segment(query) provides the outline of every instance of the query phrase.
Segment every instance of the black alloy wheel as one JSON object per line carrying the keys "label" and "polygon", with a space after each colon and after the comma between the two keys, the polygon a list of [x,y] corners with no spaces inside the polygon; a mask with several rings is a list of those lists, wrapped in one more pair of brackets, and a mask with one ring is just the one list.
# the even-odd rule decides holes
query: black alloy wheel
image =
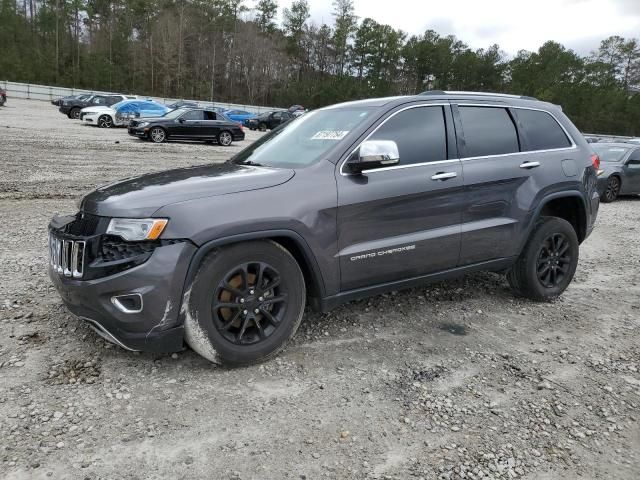
{"label": "black alloy wheel", "polygon": [[193,350],[212,362],[230,365],[246,365],[261,362],[278,354],[297,331],[303,316],[306,298],[305,279],[298,263],[291,253],[278,243],[268,240],[258,240],[224,246],[211,252],[202,262],[186,296],[185,329],[185,340]]}
{"label": "black alloy wheel", "polygon": [[536,301],[551,301],[563,293],[572,281],[578,264],[579,256],[579,242],[576,230],[567,220],[556,217],[540,217],[536,222],[535,226],[513,266],[507,271],[507,278],[512,291],[517,295]]}
{"label": "black alloy wheel", "polygon": [[263,262],[253,262],[238,266],[226,274],[217,287],[212,306],[214,324],[222,336],[230,342],[236,345],[250,345],[263,341],[272,335],[282,322],[286,311],[287,292],[284,287],[279,272],[272,266]]}
{"label": "black alloy wheel", "polygon": [[610,203],[614,201],[618,198],[621,186],[620,180],[617,176],[613,175],[608,179],[605,191],[603,193],[602,197],[602,201],[606,203]]}
{"label": "black alloy wheel", "polygon": [[554,233],[544,240],[539,252],[537,262],[537,277],[543,287],[548,288],[554,288],[560,286],[569,273],[572,262],[572,258],[571,245],[567,238],[561,233]]}

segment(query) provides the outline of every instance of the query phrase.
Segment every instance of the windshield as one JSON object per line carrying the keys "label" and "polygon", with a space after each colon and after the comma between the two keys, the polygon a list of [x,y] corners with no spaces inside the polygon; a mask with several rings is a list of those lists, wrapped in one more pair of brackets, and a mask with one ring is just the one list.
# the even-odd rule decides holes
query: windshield
{"label": "windshield", "polygon": [[617,162],[621,161],[630,148],[592,144],[593,149],[598,155],[601,161],[606,162]]}
{"label": "windshield", "polygon": [[177,108],[179,109],[172,110],[168,112],[163,115],[164,118],[174,119],[178,117],[187,111],[189,109]]}
{"label": "windshield", "polygon": [[320,110],[309,113],[290,122],[266,135],[235,156],[232,161],[241,164],[255,164],[267,166],[287,168],[301,168],[311,165],[364,120],[371,112],[371,108],[351,108]]}
{"label": "windshield", "polygon": [[131,100],[123,100],[112,105],[111,107],[113,110],[117,110],[122,106],[128,103],[131,103]]}

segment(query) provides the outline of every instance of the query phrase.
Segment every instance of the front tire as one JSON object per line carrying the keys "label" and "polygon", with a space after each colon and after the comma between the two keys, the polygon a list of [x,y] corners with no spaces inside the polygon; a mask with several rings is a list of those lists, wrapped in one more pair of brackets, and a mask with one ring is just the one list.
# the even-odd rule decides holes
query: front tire
{"label": "front tire", "polygon": [[517,295],[537,301],[549,301],[555,299],[563,293],[572,280],[577,267],[579,254],[579,242],[573,226],[565,220],[557,217],[540,217],[526,245],[507,276],[508,281],[513,291]]}
{"label": "front tire", "polygon": [[279,244],[269,241],[251,241],[217,249],[204,259],[186,296],[185,339],[192,349],[212,362],[230,365],[247,365],[262,362],[278,354],[293,336],[299,327],[304,311],[306,296],[304,278],[299,266],[291,254]]}
{"label": "front tire", "polygon": [[149,138],[152,142],[157,143],[162,143],[166,141],[166,136],[167,138],[166,132],[163,128],[159,127],[153,127],[149,132]]}
{"label": "front tire", "polygon": [[261,123],[258,128],[260,130],[258,131],[265,132],[267,129],[267,125],[265,123]]}
{"label": "front tire", "polygon": [[99,128],[111,128],[113,125],[113,119],[108,115],[104,115],[100,116],[97,123]]}
{"label": "front tire", "polygon": [[71,119],[79,119],[80,115],[80,108],[76,108],[78,107],[74,108],[73,108],[69,111],[68,116]]}
{"label": "front tire", "polygon": [[601,201],[604,203],[609,203],[613,202],[618,199],[621,187],[621,183],[619,177],[615,175],[612,175],[607,182],[605,191],[601,194]]}

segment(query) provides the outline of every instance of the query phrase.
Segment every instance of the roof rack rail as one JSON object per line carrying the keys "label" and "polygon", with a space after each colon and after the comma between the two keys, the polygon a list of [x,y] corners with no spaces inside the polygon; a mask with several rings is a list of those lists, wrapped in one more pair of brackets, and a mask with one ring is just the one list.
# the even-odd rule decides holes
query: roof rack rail
{"label": "roof rack rail", "polygon": [[523,99],[528,100],[538,100],[534,97],[522,95],[518,95],[499,93],[485,92],[463,91],[452,91],[434,90],[421,92],[419,95],[453,95],[486,96],[495,96],[513,98]]}

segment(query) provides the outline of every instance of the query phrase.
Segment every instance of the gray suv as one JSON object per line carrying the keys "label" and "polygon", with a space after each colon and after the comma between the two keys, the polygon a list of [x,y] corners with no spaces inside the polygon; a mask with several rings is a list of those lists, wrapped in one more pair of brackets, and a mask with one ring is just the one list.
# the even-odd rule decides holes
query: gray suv
{"label": "gray suv", "polygon": [[85,197],[76,216],[55,217],[49,225],[50,275],[69,310],[89,322],[100,335],[130,350],[169,352],[183,349],[185,343],[211,361],[237,365],[263,361],[278,353],[298,329],[307,303],[322,312],[352,300],[483,270],[505,272],[515,294],[538,301],[554,299],[568,287],[578,264],[579,245],[591,233],[599,206],[596,171],[599,161],[577,129],[557,106],[530,98],[492,94],[431,92],[421,95],[349,102],[313,111],[265,135],[227,162],[143,175],[99,188]]}

